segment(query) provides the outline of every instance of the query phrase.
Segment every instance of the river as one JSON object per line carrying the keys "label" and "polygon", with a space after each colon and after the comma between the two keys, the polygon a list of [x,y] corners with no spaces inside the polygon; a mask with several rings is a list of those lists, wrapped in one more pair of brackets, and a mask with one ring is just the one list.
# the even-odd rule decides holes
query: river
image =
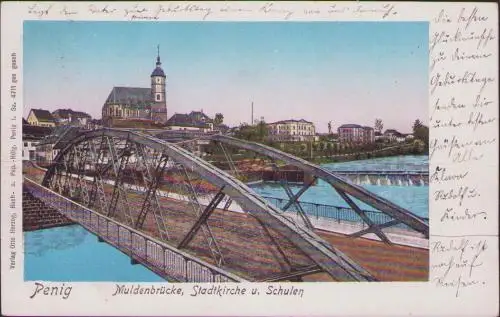
{"label": "river", "polygon": [[85,282],[91,281],[100,282],[110,281],[117,282],[166,282],[165,280],[141,265],[132,265],[129,257],[106,243],[98,242],[97,237],[79,225],[72,225],[62,227],[33,231],[24,233],[24,277],[26,281],[40,280],[47,281],[62,281]]}
{"label": "river", "polygon": [[[428,218],[429,190],[429,186],[408,186],[378,185],[362,184],[361,186],[374,193],[408,210],[421,217]],[[382,158],[336,163],[323,164],[322,166],[330,170],[357,171],[395,170],[402,171],[428,171],[428,156],[397,156]],[[345,207],[349,207],[330,185],[319,179],[317,184],[309,189],[300,197],[300,201]],[[274,184],[262,184],[251,186],[254,190],[263,196],[271,197],[284,198],[288,197],[280,185]],[[375,210],[375,209],[358,201],[355,202],[363,209],[370,210]],[[302,186],[290,186],[295,194]]]}

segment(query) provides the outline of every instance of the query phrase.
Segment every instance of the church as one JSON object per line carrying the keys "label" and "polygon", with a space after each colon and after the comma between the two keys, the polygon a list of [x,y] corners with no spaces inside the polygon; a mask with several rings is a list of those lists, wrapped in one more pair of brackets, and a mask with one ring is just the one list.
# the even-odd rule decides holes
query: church
{"label": "church", "polygon": [[166,76],[161,66],[159,47],[156,62],[156,67],[150,75],[151,83],[151,88],[127,87],[113,87],[106,100],[102,108],[102,119],[103,125],[108,127],[121,126],[128,123],[132,124],[135,122],[146,122],[163,125],[167,122],[166,87]]}

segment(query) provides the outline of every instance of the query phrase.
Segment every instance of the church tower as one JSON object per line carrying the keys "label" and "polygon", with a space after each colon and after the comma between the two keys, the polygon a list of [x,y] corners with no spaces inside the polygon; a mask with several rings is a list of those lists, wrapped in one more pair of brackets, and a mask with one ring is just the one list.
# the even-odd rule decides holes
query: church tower
{"label": "church tower", "polygon": [[161,66],[160,56],[159,51],[159,45],[158,48],[158,52],[156,64],[156,67],[151,74],[151,92],[153,101],[151,107],[151,119],[158,122],[165,123],[168,119],[167,115],[166,94],[166,76]]}

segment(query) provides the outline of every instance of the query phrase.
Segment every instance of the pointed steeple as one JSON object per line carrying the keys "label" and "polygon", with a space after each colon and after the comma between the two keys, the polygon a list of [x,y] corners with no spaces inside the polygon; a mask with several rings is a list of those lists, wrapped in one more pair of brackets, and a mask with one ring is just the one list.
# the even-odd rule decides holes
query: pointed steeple
{"label": "pointed steeple", "polygon": [[156,65],[157,67],[161,67],[160,54],[160,49],[158,44],[157,46],[157,60]]}

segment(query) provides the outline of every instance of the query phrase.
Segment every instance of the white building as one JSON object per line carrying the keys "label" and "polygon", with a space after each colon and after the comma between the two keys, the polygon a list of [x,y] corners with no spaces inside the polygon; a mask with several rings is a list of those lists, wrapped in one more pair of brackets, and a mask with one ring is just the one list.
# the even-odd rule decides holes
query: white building
{"label": "white building", "polygon": [[22,149],[22,156],[23,160],[28,160],[35,161],[39,160],[37,153],[37,146],[40,140],[47,136],[51,134],[52,128],[48,127],[28,125],[23,119],[22,138],[23,138]]}
{"label": "white building", "polygon": [[271,123],[267,124],[269,135],[269,139],[277,141],[311,141],[316,139],[316,134],[315,127],[313,123],[303,119],[297,120],[292,119],[288,120],[284,120]]}

